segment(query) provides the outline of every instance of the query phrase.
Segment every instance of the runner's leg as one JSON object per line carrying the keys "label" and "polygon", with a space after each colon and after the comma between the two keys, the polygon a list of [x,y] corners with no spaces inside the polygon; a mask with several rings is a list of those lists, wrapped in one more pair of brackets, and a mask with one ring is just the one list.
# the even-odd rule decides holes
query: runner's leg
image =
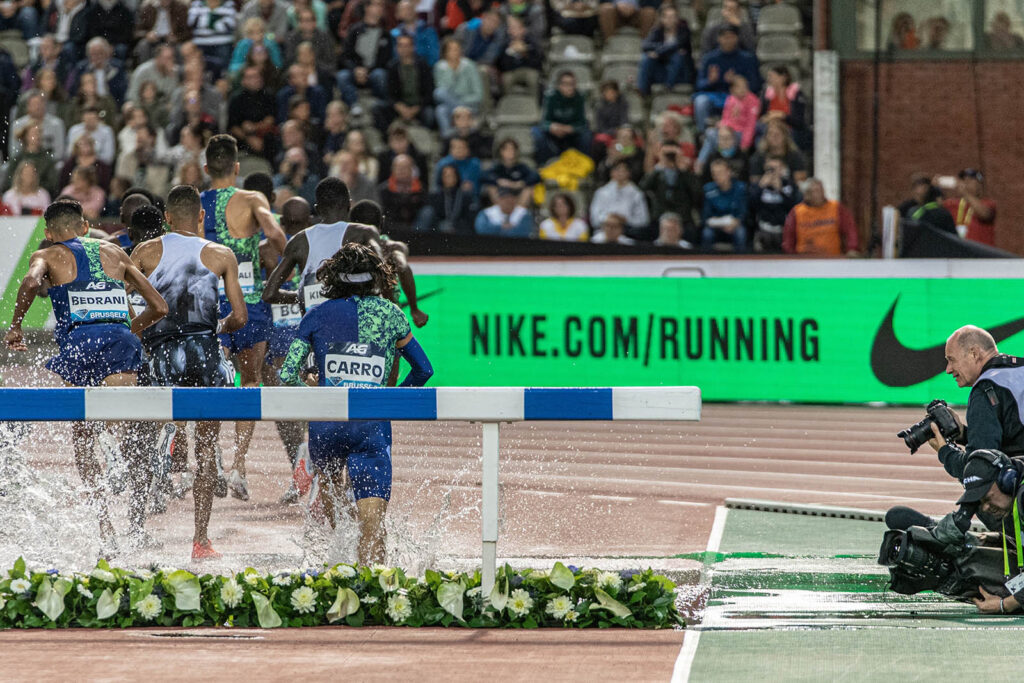
{"label": "runner's leg", "polygon": [[101,476],[101,467],[95,456],[93,449],[101,426],[94,422],[74,422],[72,428],[73,444],[76,468],[82,480],[86,487],[85,496],[86,501],[96,509],[99,520],[100,536],[105,541],[114,541],[114,530],[110,520],[106,497],[106,493]]}
{"label": "runner's leg", "polygon": [[213,495],[216,478],[216,456],[215,445],[219,438],[220,428],[220,422],[212,421],[197,422],[196,429],[196,447],[197,473],[193,488],[195,511],[195,527],[194,542],[204,545],[209,543],[208,532],[209,521],[211,516]]}
{"label": "runner's leg", "polygon": [[[155,448],[159,430],[159,424],[151,421],[119,421],[109,423],[112,432],[119,441],[122,453],[128,463],[129,495],[129,531],[133,534],[139,534],[144,530],[146,507],[152,473],[152,449]],[[138,374],[133,372],[110,375],[103,381],[103,386],[136,386]]]}
{"label": "runner's leg", "polygon": [[386,550],[386,533],[384,522],[388,501],[382,498],[371,497],[356,500],[360,533],[358,548],[359,563],[367,566],[374,563],[384,563]]}
{"label": "runner's leg", "polygon": [[[259,387],[261,380],[261,372],[266,349],[266,342],[258,342],[251,348],[235,351],[242,387]],[[246,457],[254,430],[255,422],[251,421],[240,421],[235,423],[234,460],[232,466],[244,480],[246,476]]]}

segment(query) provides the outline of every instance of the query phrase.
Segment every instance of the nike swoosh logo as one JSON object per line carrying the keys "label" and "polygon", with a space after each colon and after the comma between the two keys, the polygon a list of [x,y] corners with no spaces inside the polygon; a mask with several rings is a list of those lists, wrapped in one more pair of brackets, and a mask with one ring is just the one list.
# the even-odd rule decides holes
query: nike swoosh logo
{"label": "nike swoosh logo", "polygon": [[[443,288],[420,294],[417,297],[418,302],[426,300],[443,293]],[[403,296],[398,305],[403,309],[408,308],[409,304],[407,298]]]}
{"label": "nike swoosh logo", "polygon": [[[909,349],[896,338],[893,325],[894,313],[900,297],[898,295],[877,331],[872,345],[870,363],[875,377],[883,384],[890,387],[908,387],[930,379],[944,372],[946,363],[945,356],[945,342],[923,349]],[[1024,330],[1024,318],[1019,318],[993,328],[987,328],[997,344],[1010,337]]]}

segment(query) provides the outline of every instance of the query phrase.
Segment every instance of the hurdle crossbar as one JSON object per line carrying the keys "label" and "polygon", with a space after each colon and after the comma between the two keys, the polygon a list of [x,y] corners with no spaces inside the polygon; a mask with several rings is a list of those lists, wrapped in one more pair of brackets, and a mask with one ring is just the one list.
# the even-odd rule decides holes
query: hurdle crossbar
{"label": "hurdle crossbar", "polygon": [[499,424],[507,421],[699,421],[702,405],[699,387],[662,387],[558,388],[491,387],[391,388],[288,387],[246,388],[97,387],[84,388],[0,388],[0,421],[53,421],[122,420],[173,421],[206,420],[344,421],[388,420],[411,421],[462,421],[482,423],[482,586],[485,596],[490,593],[495,577],[499,520]]}

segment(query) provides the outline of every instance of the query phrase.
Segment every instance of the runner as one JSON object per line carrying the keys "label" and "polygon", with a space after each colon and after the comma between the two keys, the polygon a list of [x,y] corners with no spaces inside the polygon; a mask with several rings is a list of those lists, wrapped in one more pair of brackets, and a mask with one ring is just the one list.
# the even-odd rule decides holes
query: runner
{"label": "runner", "polygon": [[[137,335],[167,314],[167,304],[119,247],[104,241],[78,236],[89,230],[79,202],[60,199],[49,206],[44,214],[46,238],[53,244],[32,254],[28,270],[20,285],[11,326],[4,339],[11,350],[26,351],[21,324],[36,296],[49,295],[56,320],[55,337],[59,353],[47,362],[46,367],[60,376],[67,386],[134,386],[142,363],[142,348]],[[135,422],[121,422],[110,425],[121,441],[121,450],[130,463],[128,470],[130,488],[129,519],[130,544],[137,547],[146,543],[144,524],[151,465],[143,431]],[[92,452],[99,424],[77,421],[72,426],[76,466],[87,488],[85,498],[97,507],[105,554],[116,551],[116,540],[103,493],[99,464]],[[138,289],[147,304],[145,312],[131,318],[124,283]]]}
{"label": "runner", "polygon": [[122,196],[119,216],[121,228],[102,238],[117,244],[129,254],[133,245],[138,243],[131,240],[130,234],[131,218],[137,208],[149,205],[156,206],[158,210],[162,209],[162,200],[148,190],[142,187],[133,186],[125,191]]}
{"label": "runner", "polygon": [[[308,354],[314,352],[319,386],[382,387],[397,349],[413,367],[401,387],[423,386],[433,373],[428,359],[413,335],[408,321],[399,308],[381,296],[393,289],[395,282],[393,270],[374,250],[364,245],[347,244],[318,268],[316,276],[322,287],[323,301],[304,316],[281,371],[281,380],[288,385],[303,385],[302,373]],[[360,531],[359,562],[365,565],[384,562],[386,537],[384,519],[391,490],[391,426],[389,421],[357,422],[310,422],[310,457],[321,476],[324,507],[331,527],[336,525],[335,505],[346,495],[347,483],[344,472],[346,467],[355,498]]]}
{"label": "runner", "polygon": [[[232,333],[245,325],[248,313],[238,276],[238,263],[231,249],[199,237],[204,215],[198,191],[190,185],[178,185],[168,194],[165,218],[172,232],[142,243],[133,250],[132,260],[167,302],[169,311],[165,318],[142,334],[148,356],[152,383],[159,386],[218,387],[228,385],[230,373],[222,356],[216,333]],[[215,445],[219,439],[220,423],[216,421],[199,421],[196,430],[196,457],[198,465],[193,490],[195,506],[195,528],[192,553],[193,560],[219,557],[207,536],[217,471]],[[222,278],[230,313],[218,322],[218,282]]]}
{"label": "runner", "polygon": [[[261,230],[277,251],[285,251],[286,237],[271,214],[269,203],[261,193],[238,189],[234,184],[239,171],[237,142],[231,135],[216,135],[211,138],[206,149],[206,170],[211,179],[211,189],[201,193],[202,206],[205,211],[205,239],[223,244],[234,252],[238,265],[238,277],[248,311],[248,323],[236,332],[220,335],[220,342],[235,359],[243,388],[260,386],[264,358],[272,327],[270,306],[262,301],[263,281],[259,268],[259,246]],[[244,500],[249,498],[246,476],[246,456],[254,428],[254,421],[235,422],[234,460],[229,478],[229,486],[234,497]],[[227,316],[228,302],[221,294],[221,316]]]}

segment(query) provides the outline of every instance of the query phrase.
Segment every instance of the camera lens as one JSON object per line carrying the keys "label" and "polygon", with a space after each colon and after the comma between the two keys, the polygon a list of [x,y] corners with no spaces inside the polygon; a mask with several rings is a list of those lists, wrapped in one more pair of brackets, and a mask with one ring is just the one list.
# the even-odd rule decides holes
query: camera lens
{"label": "camera lens", "polygon": [[898,433],[897,436],[903,439],[906,445],[910,450],[913,455],[923,444],[928,442],[933,436],[931,429],[932,419],[929,415],[919,422],[904,430]]}

